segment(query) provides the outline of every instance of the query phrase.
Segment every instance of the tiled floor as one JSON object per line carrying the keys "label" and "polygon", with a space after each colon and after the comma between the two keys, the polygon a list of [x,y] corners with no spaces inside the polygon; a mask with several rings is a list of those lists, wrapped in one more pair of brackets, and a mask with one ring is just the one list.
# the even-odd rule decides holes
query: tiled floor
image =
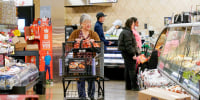
{"label": "tiled floor", "polygon": [[[138,93],[133,91],[125,91],[125,88],[124,90],[125,85],[123,81],[106,81],[105,84],[105,100],[138,100]],[[64,100],[63,93],[63,87],[61,82],[57,82],[59,83],[55,83],[52,85],[47,85],[46,88],[46,93],[45,95],[41,95],[39,96],[39,100]]]}

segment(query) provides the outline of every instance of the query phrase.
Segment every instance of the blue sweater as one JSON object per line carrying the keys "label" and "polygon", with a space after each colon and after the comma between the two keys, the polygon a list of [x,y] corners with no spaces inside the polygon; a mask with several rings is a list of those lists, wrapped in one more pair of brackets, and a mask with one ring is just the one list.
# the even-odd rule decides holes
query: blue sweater
{"label": "blue sweater", "polygon": [[100,40],[104,42],[105,45],[108,45],[109,43],[105,38],[103,30],[103,23],[102,23],[98,21],[97,21],[94,28],[94,31],[98,33]]}
{"label": "blue sweater", "polygon": [[50,65],[51,57],[50,55],[46,55],[45,58],[45,65]]}

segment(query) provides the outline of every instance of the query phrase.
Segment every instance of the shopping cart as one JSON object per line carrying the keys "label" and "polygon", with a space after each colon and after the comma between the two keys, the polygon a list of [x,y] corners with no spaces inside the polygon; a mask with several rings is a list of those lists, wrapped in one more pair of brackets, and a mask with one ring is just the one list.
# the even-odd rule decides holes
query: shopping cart
{"label": "shopping cart", "polygon": [[[95,95],[94,99],[103,100],[104,98],[104,62],[103,64],[104,56],[104,44],[99,41],[96,41],[92,43],[88,47],[82,43],[77,44],[79,43],[73,41],[70,41],[63,43],[63,47],[62,64],[62,78],[64,94],[64,98],[68,100],[72,100],[76,99],[77,100],[81,99],[78,94],[77,81],[79,81],[83,79],[87,81],[95,81],[95,87],[96,87],[95,91]],[[89,99],[88,95],[87,97],[86,95],[86,100]],[[86,93],[88,92],[86,88]],[[85,87],[88,87],[87,84]]]}

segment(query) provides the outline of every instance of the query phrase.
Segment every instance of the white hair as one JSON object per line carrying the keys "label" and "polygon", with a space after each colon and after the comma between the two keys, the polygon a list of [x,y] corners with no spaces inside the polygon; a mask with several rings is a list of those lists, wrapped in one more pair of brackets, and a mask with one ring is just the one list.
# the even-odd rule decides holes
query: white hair
{"label": "white hair", "polygon": [[91,20],[91,16],[87,14],[82,14],[80,18],[80,24],[81,24],[86,20],[92,21]]}

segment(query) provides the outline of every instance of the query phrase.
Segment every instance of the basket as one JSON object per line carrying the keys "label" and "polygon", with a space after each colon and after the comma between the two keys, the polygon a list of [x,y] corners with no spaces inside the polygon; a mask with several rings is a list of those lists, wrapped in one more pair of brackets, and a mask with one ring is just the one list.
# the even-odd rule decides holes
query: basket
{"label": "basket", "polygon": [[[81,44],[88,43],[83,40],[79,43],[80,42],[70,41],[64,43],[63,46],[64,50],[63,48],[62,66],[63,66],[62,70],[62,75],[65,77],[77,77],[77,78],[85,76],[99,76],[104,77],[103,58],[103,51],[104,53],[102,46],[104,44],[99,41],[95,41],[93,44],[93,42],[89,42],[88,46],[84,46]],[[101,44],[100,46],[98,45]],[[89,45],[90,44],[92,45]]]}

